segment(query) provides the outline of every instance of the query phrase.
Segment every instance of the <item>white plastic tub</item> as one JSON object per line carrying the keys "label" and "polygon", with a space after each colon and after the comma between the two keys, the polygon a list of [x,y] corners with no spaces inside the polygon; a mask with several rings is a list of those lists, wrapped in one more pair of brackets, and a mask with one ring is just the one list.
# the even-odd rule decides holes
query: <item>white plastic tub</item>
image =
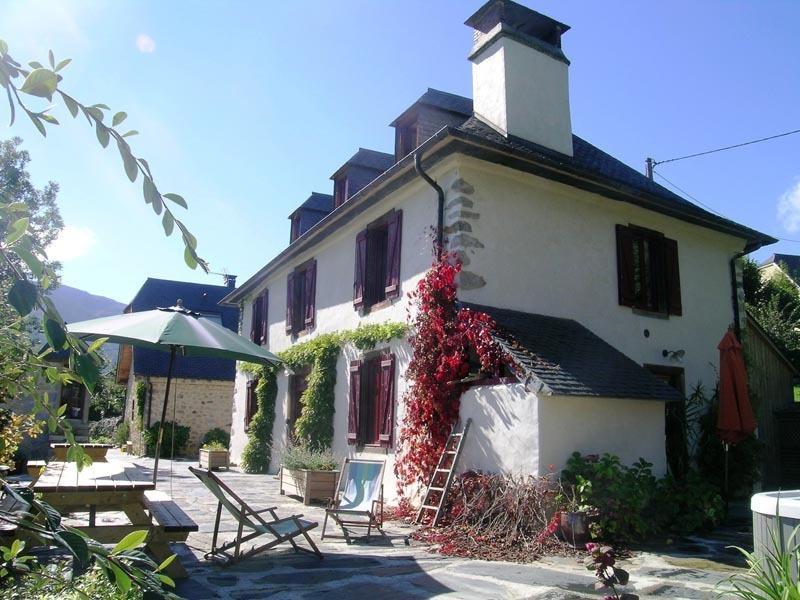
{"label": "white plastic tub", "polygon": [[[751,510],[753,514],[753,526],[754,550],[757,555],[762,557],[777,544],[785,550],[796,547],[800,542],[800,536],[791,537],[794,530],[800,523],[800,489],[780,492],[765,492],[754,495],[751,499]],[[798,565],[794,564],[794,573],[796,577]]]}

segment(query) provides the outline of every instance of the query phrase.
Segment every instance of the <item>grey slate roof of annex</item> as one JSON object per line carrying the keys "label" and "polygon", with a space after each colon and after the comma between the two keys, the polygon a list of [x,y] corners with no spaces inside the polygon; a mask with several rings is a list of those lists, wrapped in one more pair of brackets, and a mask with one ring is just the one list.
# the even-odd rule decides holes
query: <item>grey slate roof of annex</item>
{"label": "grey slate roof of annex", "polygon": [[556,395],[624,398],[665,401],[680,401],[682,395],[575,320],[466,303],[462,303],[462,307],[489,314],[499,326],[495,338],[529,379],[528,386],[534,388],[537,384],[544,393]]}

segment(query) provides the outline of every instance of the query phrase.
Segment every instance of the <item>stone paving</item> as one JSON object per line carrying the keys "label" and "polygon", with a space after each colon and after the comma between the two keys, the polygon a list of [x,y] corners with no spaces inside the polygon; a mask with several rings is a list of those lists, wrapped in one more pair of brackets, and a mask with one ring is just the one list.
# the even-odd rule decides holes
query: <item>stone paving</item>
{"label": "stone paving", "polygon": [[[204,555],[210,548],[216,509],[216,500],[187,469],[192,461],[161,461],[158,489],[170,494],[199,524],[199,532],[191,534],[186,544],[175,544],[172,549],[179,554],[190,576],[178,586],[178,593],[188,599],[229,598],[233,600],[335,598],[382,600],[429,598],[448,599],[523,598],[555,600],[602,597],[593,589],[594,577],[574,558],[552,557],[527,565],[443,557],[408,539],[411,527],[395,522],[386,523],[385,536],[349,545],[342,540],[319,540],[324,511],[320,506],[305,506],[297,499],[280,495],[276,476],[244,474],[234,469],[218,473],[246,502],[258,507],[276,506],[280,517],[301,513],[321,525],[310,533],[325,556],[324,560],[288,549],[272,550],[227,568],[205,560]],[[676,598],[714,598],[715,586],[737,569],[735,557],[723,548],[727,543],[746,541],[746,531],[731,530],[713,540],[688,539],[664,549],[637,551],[623,565],[632,574],[628,590],[643,597]],[[236,522],[223,512],[222,539],[230,538],[236,529]],[[143,467],[152,469],[152,459],[133,459]]]}

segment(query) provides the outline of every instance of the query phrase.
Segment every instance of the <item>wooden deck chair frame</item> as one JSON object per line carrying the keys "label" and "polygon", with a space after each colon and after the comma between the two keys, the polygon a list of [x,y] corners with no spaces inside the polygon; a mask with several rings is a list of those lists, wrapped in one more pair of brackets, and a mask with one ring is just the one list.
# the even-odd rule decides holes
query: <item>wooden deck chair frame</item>
{"label": "wooden deck chair frame", "polygon": [[[352,541],[347,528],[367,528],[367,542],[371,539],[372,528],[377,529],[383,536],[383,478],[385,467],[385,461],[364,459],[355,459],[345,458],[337,483],[336,494],[326,511],[322,529],[321,539],[325,540],[327,523],[329,516],[342,529],[343,535],[326,534],[328,538],[334,538],[345,539],[349,545]],[[380,485],[377,499],[373,499],[371,503],[371,510],[351,510],[339,508],[342,499],[343,485],[349,472],[349,466],[354,463],[362,463],[381,464],[379,475]],[[379,505],[379,511],[376,510],[376,505]]]}
{"label": "wooden deck chair frame", "polygon": [[[205,555],[206,559],[217,560],[225,565],[229,565],[287,542],[291,544],[295,552],[305,552],[314,554],[322,560],[323,556],[307,532],[318,526],[317,522],[302,520],[302,513],[283,518],[279,518],[275,511],[277,507],[254,510],[212,471],[190,467],[188,468],[201,481],[218,500],[211,551]],[[236,537],[233,541],[217,546],[220,522],[223,505],[238,522]],[[254,545],[250,550],[243,550],[242,545],[261,536],[271,534],[275,539],[258,547]],[[311,549],[299,546],[294,539],[302,535],[306,540]],[[286,523],[293,523],[295,527],[283,532],[279,528]],[[222,497],[214,491],[204,477],[216,485]],[[272,520],[266,520],[261,516],[265,513],[269,513]],[[253,532],[245,534],[245,526]],[[232,555],[228,552],[234,550]]]}

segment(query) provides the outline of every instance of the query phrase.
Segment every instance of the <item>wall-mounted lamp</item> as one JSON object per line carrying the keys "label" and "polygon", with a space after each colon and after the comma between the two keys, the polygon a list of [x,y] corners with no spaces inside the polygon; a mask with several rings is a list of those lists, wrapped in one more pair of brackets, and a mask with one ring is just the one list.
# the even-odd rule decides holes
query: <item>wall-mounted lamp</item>
{"label": "wall-mounted lamp", "polygon": [[662,356],[676,362],[680,362],[685,355],[686,351],[683,349],[674,350],[670,351],[671,350],[664,349],[662,352]]}

